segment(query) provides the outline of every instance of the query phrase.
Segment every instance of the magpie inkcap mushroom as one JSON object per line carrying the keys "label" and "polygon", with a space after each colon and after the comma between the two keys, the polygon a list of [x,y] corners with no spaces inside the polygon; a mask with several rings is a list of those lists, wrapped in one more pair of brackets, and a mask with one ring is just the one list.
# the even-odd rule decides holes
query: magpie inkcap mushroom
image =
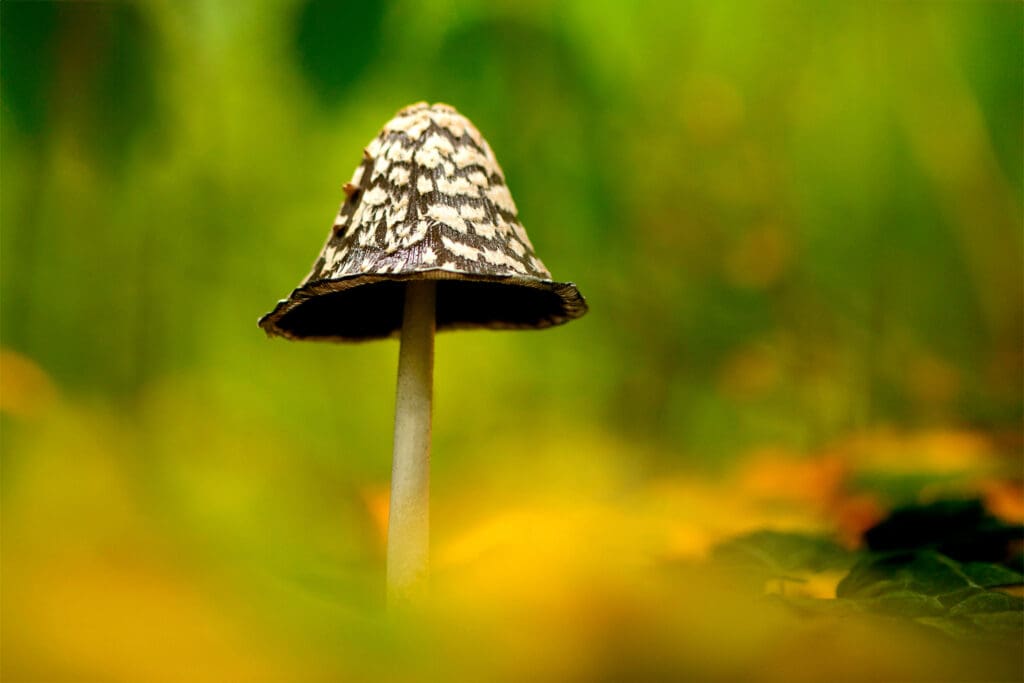
{"label": "magpie inkcap mushroom", "polygon": [[268,335],[298,340],[355,341],[400,336],[400,345],[387,551],[388,596],[392,600],[407,598],[425,583],[429,561],[429,466],[432,390],[433,342],[435,331],[464,328],[527,329],[558,325],[586,314],[587,304],[573,283],[555,281],[537,255],[521,223],[503,173],[487,141],[469,121],[449,105],[418,103],[400,110],[366,148],[351,180],[344,185],[345,197],[323,249],[305,281],[258,322]]}

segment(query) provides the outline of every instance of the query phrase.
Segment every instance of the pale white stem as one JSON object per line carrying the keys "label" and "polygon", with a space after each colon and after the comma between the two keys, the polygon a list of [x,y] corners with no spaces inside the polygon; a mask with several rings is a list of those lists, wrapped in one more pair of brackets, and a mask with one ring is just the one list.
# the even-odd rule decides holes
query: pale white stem
{"label": "pale white stem", "polygon": [[398,370],[393,460],[387,546],[387,588],[389,601],[405,600],[423,587],[428,576],[429,562],[429,488],[433,358],[435,323],[435,281],[416,281],[407,283]]}

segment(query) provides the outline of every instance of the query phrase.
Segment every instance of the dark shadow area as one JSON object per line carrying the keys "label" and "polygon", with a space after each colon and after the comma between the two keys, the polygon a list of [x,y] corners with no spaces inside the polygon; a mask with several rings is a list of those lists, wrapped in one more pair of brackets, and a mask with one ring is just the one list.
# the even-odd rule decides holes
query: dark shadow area
{"label": "dark shadow area", "polygon": [[[405,282],[381,282],[317,296],[304,302],[282,316],[277,324],[280,329],[296,337],[366,339],[387,337],[401,330]],[[462,327],[522,328],[545,327],[562,322],[566,317],[561,298],[554,292],[515,284],[442,280],[437,283],[437,330]]]}

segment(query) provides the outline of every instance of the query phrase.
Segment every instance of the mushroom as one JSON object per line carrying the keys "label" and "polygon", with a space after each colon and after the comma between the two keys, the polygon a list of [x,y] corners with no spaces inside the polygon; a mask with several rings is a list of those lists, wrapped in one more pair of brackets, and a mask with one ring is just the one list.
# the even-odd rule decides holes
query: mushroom
{"label": "mushroom", "polygon": [[492,150],[473,124],[448,105],[420,103],[401,109],[364,150],[363,159],[344,189],[345,197],[322,252],[302,284],[258,322],[268,335],[297,340],[356,341],[400,336],[400,342],[387,551],[388,600],[402,599],[416,592],[427,576],[429,552],[429,471],[434,333],[438,331],[464,328],[527,329],[554,326],[584,315],[588,306],[574,284],[556,282],[534,252]]}

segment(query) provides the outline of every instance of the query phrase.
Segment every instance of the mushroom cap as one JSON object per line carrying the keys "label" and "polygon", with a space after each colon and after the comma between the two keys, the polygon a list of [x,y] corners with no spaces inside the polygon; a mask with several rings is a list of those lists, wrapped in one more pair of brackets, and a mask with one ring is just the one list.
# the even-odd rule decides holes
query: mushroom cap
{"label": "mushroom cap", "polygon": [[573,283],[556,282],[537,256],[520,222],[501,169],[489,145],[470,121],[448,105],[420,103],[401,109],[364,150],[364,159],[345,188],[346,195],[327,241],[309,276],[258,323],[269,335],[297,339],[352,341],[396,336],[401,330],[405,283],[414,280],[437,280],[436,315],[437,330],[468,328],[523,329],[555,326],[586,314],[587,304]]}

